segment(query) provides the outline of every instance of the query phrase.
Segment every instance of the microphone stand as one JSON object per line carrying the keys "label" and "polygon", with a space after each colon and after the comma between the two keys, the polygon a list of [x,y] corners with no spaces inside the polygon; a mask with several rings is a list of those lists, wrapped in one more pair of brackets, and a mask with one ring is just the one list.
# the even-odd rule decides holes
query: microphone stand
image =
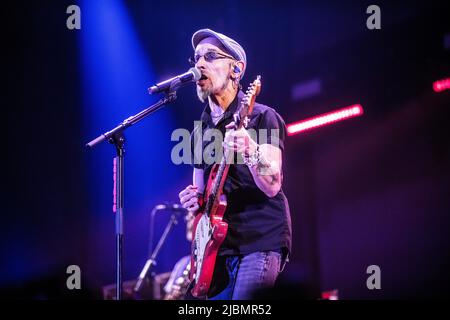
{"label": "microphone stand", "polygon": [[165,105],[173,102],[177,99],[176,91],[166,91],[164,97],[154,104],[135,115],[126,119],[113,129],[103,134],[86,144],[86,146],[92,148],[104,141],[107,141],[115,146],[117,155],[113,161],[114,188],[113,191],[113,211],[115,215],[116,247],[116,300],[122,300],[123,284],[123,241],[124,237],[123,228],[123,223],[124,175],[124,150],[125,139],[123,133],[128,127],[135,124],[161,108]]}
{"label": "microphone stand", "polygon": [[[150,257],[146,262],[138,278],[134,288],[135,293],[139,292],[147,275],[153,266],[157,265],[156,259],[166,239],[174,225],[178,225],[178,221],[177,217],[180,213],[173,212],[168,223],[167,224],[163,233],[157,244]],[[154,208],[151,215],[153,217],[156,211],[160,210],[169,209],[164,205],[159,205]],[[175,207],[171,210],[177,210],[177,207]]]}

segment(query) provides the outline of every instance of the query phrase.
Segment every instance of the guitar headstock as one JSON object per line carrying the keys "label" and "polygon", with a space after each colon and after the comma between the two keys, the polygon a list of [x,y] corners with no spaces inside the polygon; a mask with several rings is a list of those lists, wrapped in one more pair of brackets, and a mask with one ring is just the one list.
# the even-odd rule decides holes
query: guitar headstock
{"label": "guitar headstock", "polygon": [[261,77],[259,74],[256,79],[251,83],[246,92],[244,97],[241,101],[241,105],[238,111],[234,115],[234,120],[236,129],[242,128],[241,127],[246,125],[246,120],[248,116],[252,113],[255,102],[256,96],[260,94],[261,88]]}

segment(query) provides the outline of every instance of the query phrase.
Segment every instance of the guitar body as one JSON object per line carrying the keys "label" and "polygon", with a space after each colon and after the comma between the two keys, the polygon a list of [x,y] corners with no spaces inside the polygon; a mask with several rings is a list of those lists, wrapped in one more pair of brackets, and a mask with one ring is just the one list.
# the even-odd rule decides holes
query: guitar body
{"label": "guitar body", "polygon": [[[228,228],[228,224],[223,219],[227,206],[227,203],[223,196],[219,196],[217,201],[213,205],[208,216],[201,205],[202,210],[199,211],[194,220],[193,225],[193,240],[191,250],[191,281],[195,280],[195,284],[192,289],[191,293],[195,297],[201,298],[206,296],[210,287],[215,266],[218,251],[226,236]],[[217,163],[213,167],[209,176],[204,199],[210,198],[213,183],[215,182],[219,166]],[[226,166],[227,171],[230,166]],[[223,187],[223,182],[220,186]]]}

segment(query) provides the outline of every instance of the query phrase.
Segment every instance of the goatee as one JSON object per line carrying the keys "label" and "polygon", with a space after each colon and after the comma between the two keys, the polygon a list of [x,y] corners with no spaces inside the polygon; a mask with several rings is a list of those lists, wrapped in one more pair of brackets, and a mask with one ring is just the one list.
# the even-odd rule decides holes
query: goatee
{"label": "goatee", "polygon": [[197,85],[196,91],[197,89],[197,95],[199,99],[203,104],[211,94],[210,90],[202,90],[202,88],[198,86]]}

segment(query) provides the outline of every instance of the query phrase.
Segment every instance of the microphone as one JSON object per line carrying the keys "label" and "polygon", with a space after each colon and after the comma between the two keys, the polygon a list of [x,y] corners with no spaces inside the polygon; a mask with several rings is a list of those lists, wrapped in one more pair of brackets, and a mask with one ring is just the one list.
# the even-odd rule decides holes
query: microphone
{"label": "microphone", "polygon": [[190,82],[194,82],[198,81],[201,77],[201,72],[197,68],[193,67],[186,72],[182,74],[169,79],[159,83],[149,88],[148,89],[149,94],[153,94],[163,92],[167,92],[174,91],[181,87],[190,83]]}

